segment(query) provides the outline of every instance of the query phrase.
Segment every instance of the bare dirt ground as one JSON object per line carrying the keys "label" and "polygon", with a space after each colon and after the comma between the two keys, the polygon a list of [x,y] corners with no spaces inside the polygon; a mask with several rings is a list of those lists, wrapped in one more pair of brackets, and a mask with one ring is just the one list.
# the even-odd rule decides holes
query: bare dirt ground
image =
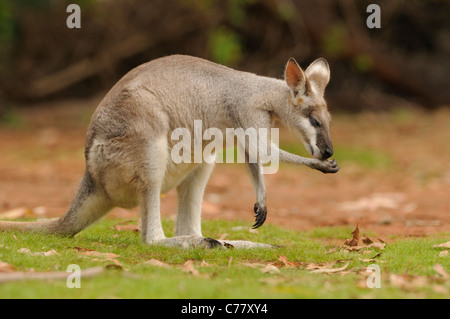
{"label": "bare dirt ground", "polygon": [[[434,112],[414,110],[398,110],[390,113],[334,114],[332,126],[335,154],[341,169],[336,175],[326,175],[304,167],[282,166],[276,174],[265,176],[267,194],[268,216],[266,222],[297,230],[307,230],[321,226],[355,225],[360,221],[360,229],[374,232],[381,235],[424,236],[435,233],[450,231],[450,107],[444,107]],[[101,96],[87,100],[72,100],[47,103],[11,111],[0,125],[0,215],[20,207],[30,208],[29,215],[36,217],[50,217],[62,215],[70,204],[84,170],[84,140],[89,119]],[[202,216],[207,219],[243,220],[253,225],[253,206],[255,198],[251,183],[242,164],[218,164],[212,175],[206,190]],[[162,215],[167,218],[176,218],[176,192],[172,191],[162,197]],[[280,132],[280,144],[296,148],[300,153],[303,147],[283,128]],[[108,216],[113,217],[139,218],[139,209],[127,210],[117,208]]]}

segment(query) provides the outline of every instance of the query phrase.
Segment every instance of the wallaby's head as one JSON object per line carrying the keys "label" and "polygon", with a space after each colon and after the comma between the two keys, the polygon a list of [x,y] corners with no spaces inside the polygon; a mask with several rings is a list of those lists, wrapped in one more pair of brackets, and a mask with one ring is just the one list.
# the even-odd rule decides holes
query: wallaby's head
{"label": "wallaby's head", "polygon": [[324,96],[325,88],[330,80],[330,71],[329,66],[326,60],[322,58],[315,60],[304,72],[295,59],[290,58],[286,66],[285,73],[285,80],[290,90],[290,97],[288,103],[289,115],[285,122],[290,129],[303,143],[312,156],[319,159],[324,160],[332,156],[334,152],[330,135],[330,123],[331,119]]}

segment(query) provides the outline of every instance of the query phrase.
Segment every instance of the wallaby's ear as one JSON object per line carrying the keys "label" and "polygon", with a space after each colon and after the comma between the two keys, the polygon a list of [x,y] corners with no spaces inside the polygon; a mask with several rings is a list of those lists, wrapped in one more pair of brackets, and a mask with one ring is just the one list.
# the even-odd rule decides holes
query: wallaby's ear
{"label": "wallaby's ear", "polygon": [[329,66],[327,62],[324,58],[320,58],[312,62],[305,72],[307,78],[313,86],[314,86],[318,89],[319,93],[323,95],[325,91],[325,87],[326,87],[330,79],[330,70]]}
{"label": "wallaby's ear", "polygon": [[306,89],[306,78],[305,74],[299,65],[294,58],[290,58],[287,63],[285,70],[285,81],[292,91],[295,97],[300,94],[301,95],[305,93]]}

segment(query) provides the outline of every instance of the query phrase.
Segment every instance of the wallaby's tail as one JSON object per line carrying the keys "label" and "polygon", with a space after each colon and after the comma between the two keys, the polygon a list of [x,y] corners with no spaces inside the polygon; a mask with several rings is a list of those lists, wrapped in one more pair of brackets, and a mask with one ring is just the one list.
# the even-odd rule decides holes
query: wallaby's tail
{"label": "wallaby's tail", "polygon": [[36,222],[20,222],[4,221],[0,221],[0,231],[12,230],[29,232],[50,233],[54,233],[57,226],[58,220],[48,220],[50,221]]}
{"label": "wallaby's tail", "polygon": [[34,232],[48,234],[56,234],[64,236],[72,236],[74,235],[108,212],[112,207],[107,199],[98,188],[87,170],[81,182],[77,193],[68,211],[61,217],[57,219],[39,222],[22,222],[0,221],[0,231],[10,230],[14,230],[26,232]]}

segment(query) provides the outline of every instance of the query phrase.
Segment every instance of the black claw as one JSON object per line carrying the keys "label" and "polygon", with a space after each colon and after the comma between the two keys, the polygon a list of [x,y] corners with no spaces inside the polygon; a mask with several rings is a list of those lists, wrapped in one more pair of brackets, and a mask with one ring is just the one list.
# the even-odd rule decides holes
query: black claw
{"label": "black claw", "polygon": [[267,214],[267,210],[265,207],[263,208],[257,203],[256,202],[254,206],[255,218],[255,223],[252,227],[252,229],[255,229],[263,225],[266,219]]}

